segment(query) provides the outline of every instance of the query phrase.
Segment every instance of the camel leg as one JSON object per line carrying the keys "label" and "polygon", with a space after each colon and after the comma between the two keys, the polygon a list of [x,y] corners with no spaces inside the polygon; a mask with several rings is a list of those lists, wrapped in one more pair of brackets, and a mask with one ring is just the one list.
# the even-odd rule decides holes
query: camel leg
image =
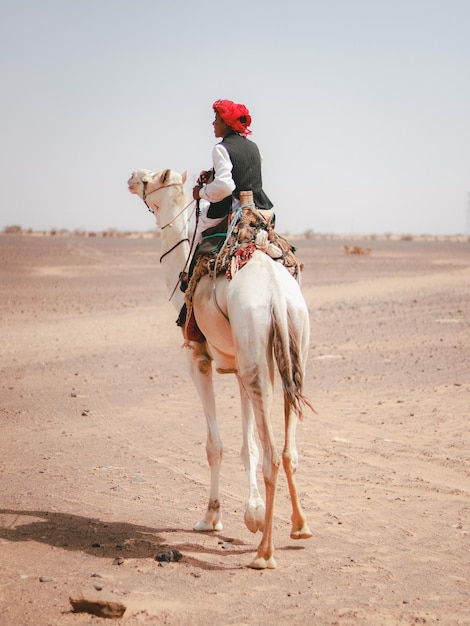
{"label": "camel leg", "polygon": [[252,403],[245,392],[240,378],[237,375],[240,391],[242,418],[243,441],[241,452],[241,458],[248,476],[248,481],[249,495],[246,504],[244,519],[246,527],[253,533],[264,530],[265,510],[265,504],[259,492],[257,480],[257,468],[259,460],[259,452],[254,433],[255,421]]}
{"label": "camel leg", "polygon": [[266,496],[266,509],[263,535],[257,550],[257,554],[255,558],[249,566],[254,569],[272,569],[276,568],[276,562],[274,556],[273,525],[274,517],[274,508],[275,494],[280,461],[279,455],[276,449],[270,421],[266,417],[269,413],[261,412],[265,414],[257,419],[258,432],[263,446],[263,472]]}
{"label": "camel leg", "polygon": [[298,419],[297,415],[293,414],[287,401],[285,398],[285,444],[282,455],[283,464],[287,479],[292,506],[293,513],[291,518],[292,522],[292,528],[290,536],[293,539],[306,539],[312,537],[312,533],[309,528],[298,496],[295,474],[298,467],[298,454],[296,446],[296,428]]}
{"label": "camel leg", "polygon": [[211,476],[209,501],[207,510],[204,518],[194,526],[194,530],[201,532],[222,530],[219,484],[220,473],[223,451],[223,447],[217,424],[216,415],[215,399],[212,376],[212,363],[202,343],[193,343],[188,351],[191,377],[200,397],[207,424],[207,435],[206,452]]}
{"label": "camel leg", "polygon": [[255,558],[249,566],[254,569],[276,568],[276,562],[274,556],[273,527],[275,491],[280,462],[280,458],[276,448],[270,418],[273,396],[273,373],[272,362],[264,363],[262,359],[256,360],[256,349],[247,351],[252,357],[244,363],[239,362],[239,375],[242,395],[246,394],[251,402],[255,417],[259,438],[263,448],[263,473],[266,497],[266,505],[263,534]]}
{"label": "camel leg", "polygon": [[280,462],[280,457],[276,449],[270,419],[274,387],[274,365],[271,350],[268,349],[270,339],[268,327],[260,332],[260,320],[270,320],[270,311],[264,304],[266,298],[261,292],[257,281],[251,293],[260,294],[261,305],[257,307],[254,298],[249,303],[257,313],[247,316],[244,308],[240,312],[240,317],[237,316],[237,308],[232,314],[231,325],[238,330],[234,335],[235,348],[242,404],[247,410],[246,416],[247,440],[249,446],[250,424],[254,420],[250,416],[254,413],[259,438],[263,451],[263,460],[262,465],[265,488],[265,514],[263,534],[257,550],[257,555],[249,566],[254,569],[276,568],[276,562],[274,556],[273,526],[275,491]]}

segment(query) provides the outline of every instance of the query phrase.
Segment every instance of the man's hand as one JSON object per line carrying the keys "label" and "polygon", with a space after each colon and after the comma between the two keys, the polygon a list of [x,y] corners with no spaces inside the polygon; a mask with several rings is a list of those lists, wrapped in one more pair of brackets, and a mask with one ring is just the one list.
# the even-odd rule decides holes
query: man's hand
{"label": "man's hand", "polygon": [[213,170],[209,170],[205,171],[201,171],[198,180],[199,183],[204,184],[210,183],[213,179]]}
{"label": "man's hand", "polygon": [[198,184],[193,188],[193,198],[196,200],[200,199],[200,195],[199,192],[201,187],[205,184],[212,182],[214,173],[213,170],[208,170],[206,171],[201,171],[197,181]]}

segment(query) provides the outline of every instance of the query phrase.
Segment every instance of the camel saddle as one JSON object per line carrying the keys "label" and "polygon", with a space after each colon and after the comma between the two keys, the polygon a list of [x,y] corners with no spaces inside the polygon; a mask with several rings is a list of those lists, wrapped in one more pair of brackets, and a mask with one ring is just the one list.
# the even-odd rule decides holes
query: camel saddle
{"label": "camel saddle", "polygon": [[179,318],[178,325],[184,326],[184,332],[186,339],[199,342],[205,339],[198,327],[192,309],[192,299],[199,280],[207,274],[225,275],[230,281],[241,268],[247,264],[256,250],[262,251],[269,255],[274,261],[282,263],[293,277],[298,280],[303,266],[295,255],[295,248],[274,230],[274,217],[270,211],[270,216],[265,216],[263,212],[251,206],[242,208],[236,223],[231,223],[232,214],[229,215],[216,226],[203,231],[201,242],[196,250],[192,261],[189,281],[185,294],[185,304],[184,319]]}

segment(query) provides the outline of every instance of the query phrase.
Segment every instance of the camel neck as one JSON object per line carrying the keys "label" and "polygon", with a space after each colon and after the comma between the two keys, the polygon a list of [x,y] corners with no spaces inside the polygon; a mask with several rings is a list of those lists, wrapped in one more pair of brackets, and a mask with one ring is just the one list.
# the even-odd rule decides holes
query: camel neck
{"label": "camel neck", "polygon": [[[187,231],[187,216],[185,211],[183,214],[175,218],[174,222],[162,231],[161,238],[161,263],[169,298],[174,291],[171,302],[178,312],[181,308],[184,301],[184,295],[179,288],[175,288],[179,281],[179,276],[185,267],[189,252],[189,245]],[[181,207],[172,207],[172,213],[177,214],[181,209]]]}

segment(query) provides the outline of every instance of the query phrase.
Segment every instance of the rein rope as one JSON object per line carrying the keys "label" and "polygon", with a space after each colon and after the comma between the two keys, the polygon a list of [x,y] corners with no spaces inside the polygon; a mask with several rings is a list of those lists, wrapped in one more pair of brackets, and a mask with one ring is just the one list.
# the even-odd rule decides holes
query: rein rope
{"label": "rein rope", "polygon": [[[200,214],[199,200],[198,200],[195,208],[196,216],[196,222],[192,238],[188,255],[183,269],[179,274],[178,280],[169,298],[169,302],[172,299],[182,279],[184,273],[190,260],[193,250]],[[149,211],[155,216],[155,210],[148,204],[147,197],[160,190],[175,186],[183,186],[183,183],[172,183],[158,187],[148,194],[146,192],[148,181],[142,181],[143,185],[143,191],[142,198]],[[175,220],[179,217],[196,201],[193,199],[169,222],[160,228],[162,231],[168,227],[172,227]],[[189,242],[189,238],[185,237],[179,241],[168,250],[161,255],[159,262],[162,263],[162,260],[184,242]],[[187,220],[187,224],[191,220],[194,213],[194,209]],[[159,206],[155,204],[156,209],[158,210]]]}
{"label": "rein rope", "polygon": [[186,236],[186,238],[184,238],[179,241],[173,246],[163,254],[161,256],[159,260],[160,264],[166,255],[167,256],[169,254],[181,244],[185,242],[189,242],[189,240]]}

